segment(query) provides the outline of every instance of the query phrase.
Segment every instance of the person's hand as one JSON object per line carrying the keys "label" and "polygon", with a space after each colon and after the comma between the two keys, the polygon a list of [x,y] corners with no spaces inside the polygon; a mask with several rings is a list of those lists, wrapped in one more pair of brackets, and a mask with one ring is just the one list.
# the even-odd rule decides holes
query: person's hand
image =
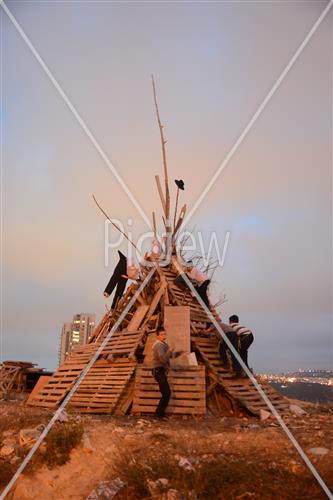
{"label": "person's hand", "polygon": [[184,351],[176,351],[173,353],[174,357],[178,357],[184,353]]}

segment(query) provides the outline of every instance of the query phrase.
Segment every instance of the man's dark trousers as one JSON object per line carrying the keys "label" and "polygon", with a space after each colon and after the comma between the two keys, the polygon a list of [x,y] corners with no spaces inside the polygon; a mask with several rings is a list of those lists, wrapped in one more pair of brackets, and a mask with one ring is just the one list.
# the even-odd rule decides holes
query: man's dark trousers
{"label": "man's dark trousers", "polygon": [[251,333],[246,335],[245,335],[240,338],[240,345],[239,352],[241,357],[243,361],[246,365],[248,368],[248,349],[253,342],[254,338],[253,334]]}
{"label": "man's dark trousers", "polygon": [[[225,368],[228,364],[227,359],[227,351],[229,351],[231,355],[232,361],[233,369],[236,373],[240,373],[241,371],[241,367],[238,361],[227,345],[223,339],[221,341],[219,350],[222,362]],[[236,332],[232,331],[225,333],[226,336],[231,343],[237,352],[238,350],[238,336]]]}
{"label": "man's dark trousers", "polygon": [[156,416],[160,417],[164,417],[166,408],[167,408],[170,399],[171,393],[170,387],[167,378],[166,368],[162,367],[157,368],[153,369],[153,375],[159,386],[160,391],[162,395],[158,405],[155,412]]}

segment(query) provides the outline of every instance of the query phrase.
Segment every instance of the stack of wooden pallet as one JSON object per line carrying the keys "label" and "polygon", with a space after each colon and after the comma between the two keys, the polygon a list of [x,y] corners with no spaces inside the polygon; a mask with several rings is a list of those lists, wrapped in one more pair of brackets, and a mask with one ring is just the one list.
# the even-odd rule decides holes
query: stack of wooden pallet
{"label": "stack of wooden pallet", "polygon": [[[69,406],[77,411],[88,413],[111,413],[120,415],[130,412],[134,414],[153,414],[161,394],[151,372],[151,352],[155,331],[166,324],[168,317],[177,317],[170,314],[170,308],[189,313],[189,342],[196,358],[196,366],[184,365],[171,370],[169,376],[172,395],[168,410],[168,414],[183,415],[204,415],[209,408],[219,412],[225,411],[225,401],[230,409],[240,408],[253,414],[259,414],[261,409],[268,409],[251,382],[246,379],[233,380],[230,372],[222,367],[218,350],[219,335],[206,313],[190,292],[179,289],[175,283],[178,272],[174,264],[164,267],[159,267],[147,287],[135,300],[123,320],[119,322],[120,314],[133,298],[139,285],[132,285],[119,303],[117,309],[106,314],[96,329],[89,344],[80,347],[69,356],[64,363],[29,402],[29,404],[51,408],[58,407],[79,378],[82,372],[96,352],[99,351],[96,361],[71,398]],[[289,407],[288,401],[271,388],[268,384],[261,384],[279,411],[286,412]],[[174,324],[175,342],[184,340],[185,330],[184,323],[180,323],[179,332]],[[101,349],[102,343],[115,325],[118,320],[118,329],[110,337]],[[221,321],[216,311],[210,306],[211,311],[217,320]]]}
{"label": "stack of wooden pallet", "polygon": [[13,392],[21,392],[25,391],[27,387],[27,378],[28,374],[32,372],[36,373],[35,364],[29,362],[21,361],[5,361],[0,364],[0,395],[4,395]]}

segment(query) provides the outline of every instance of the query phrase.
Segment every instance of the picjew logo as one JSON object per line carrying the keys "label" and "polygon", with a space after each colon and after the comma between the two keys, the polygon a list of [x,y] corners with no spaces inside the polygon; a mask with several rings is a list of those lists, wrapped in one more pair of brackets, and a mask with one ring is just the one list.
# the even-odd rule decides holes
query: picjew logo
{"label": "picjew logo", "polygon": [[[125,242],[127,245],[126,254],[129,259],[136,260],[148,266],[153,266],[150,257],[154,254],[159,257],[159,261],[166,266],[171,260],[171,253],[165,254],[164,250],[166,246],[167,233],[156,235],[151,231],[143,232],[135,239],[133,235],[133,219],[128,218],[125,225],[120,219],[105,220],[104,229],[104,263],[105,267],[109,266],[112,249],[118,249]],[[226,232],[223,241],[214,230],[208,234],[197,231],[193,232],[185,230],[178,234],[173,246],[179,258],[185,263],[189,258],[200,261],[200,266],[206,268],[213,262],[216,266],[223,267],[229,246],[231,231]]]}

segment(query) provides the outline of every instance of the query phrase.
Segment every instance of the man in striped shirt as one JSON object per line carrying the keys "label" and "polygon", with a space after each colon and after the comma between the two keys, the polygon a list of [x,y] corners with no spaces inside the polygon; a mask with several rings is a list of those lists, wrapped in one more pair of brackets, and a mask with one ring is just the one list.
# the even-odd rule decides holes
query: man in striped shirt
{"label": "man in striped shirt", "polygon": [[239,318],[236,314],[229,317],[229,323],[233,330],[237,333],[238,341],[238,351],[241,358],[248,368],[248,350],[250,346],[253,342],[254,338],[252,331],[246,327],[239,324]]}

